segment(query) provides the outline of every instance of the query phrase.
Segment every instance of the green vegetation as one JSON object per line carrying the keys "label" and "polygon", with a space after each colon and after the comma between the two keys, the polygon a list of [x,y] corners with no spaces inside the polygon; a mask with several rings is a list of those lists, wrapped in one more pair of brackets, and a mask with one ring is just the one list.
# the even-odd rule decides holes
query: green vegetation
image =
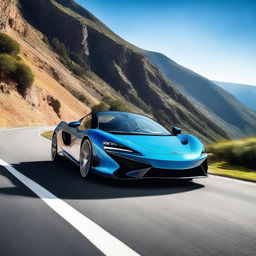
{"label": "green vegetation", "polygon": [[74,51],[70,52],[70,50],[64,43],[60,42],[58,38],[54,37],[51,41],[51,44],[54,50],[58,53],[61,58],[61,62],[76,75],[78,76],[82,76],[85,75],[85,74],[88,69],[88,67],[86,63],[83,59],[82,56],[75,52]]}
{"label": "green vegetation", "polygon": [[20,45],[8,35],[4,33],[0,33],[0,53],[4,53],[15,56],[19,54],[20,50]]}
{"label": "green vegetation", "polygon": [[213,159],[224,161],[228,162],[228,163],[242,166],[248,168],[256,169],[256,137],[251,137],[253,138],[249,138],[240,140],[227,140],[212,144],[207,147],[207,152],[209,152],[213,154]]}
{"label": "green vegetation", "polygon": [[22,62],[21,58],[18,55],[20,51],[20,47],[18,43],[10,37],[4,33],[0,33],[0,53],[1,51],[0,58],[0,79],[4,79],[7,77],[9,77],[14,80],[17,84],[17,90],[23,95],[28,87],[31,86],[34,80],[34,76],[29,66]]}
{"label": "green vegetation", "polygon": [[129,112],[130,110],[127,105],[123,102],[121,100],[108,98],[107,100],[106,98],[106,104],[110,105],[109,106],[109,110],[112,111],[118,111]]}
{"label": "green vegetation", "polygon": [[210,153],[210,160],[209,171],[210,173],[225,176],[241,179],[256,181],[256,138],[254,137],[238,140],[227,140],[212,144],[207,146],[207,152]]}
{"label": "green vegetation", "polygon": [[117,99],[113,99],[109,97],[105,97],[101,103],[92,107],[92,110],[93,112],[98,111],[118,111],[129,112],[131,111],[127,105],[122,101]]}
{"label": "green vegetation", "polygon": [[209,173],[217,175],[229,177],[239,179],[245,180],[252,181],[256,182],[256,170],[248,169],[245,168],[240,166],[234,165],[232,165],[226,162],[222,161],[223,162],[218,162],[212,163],[209,167]]}
{"label": "green vegetation", "polygon": [[67,61],[62,64],[66,65],[67,68],[72,71],[75,75],[79,76],[83,76],[85,73],[85,69],[82,68],[82,67],[70,60]]}
{"label": "green vegetation", "polygon": [[52,75],[55,80],[59,82],[60,80],[60,78],[57,72],[53,69],[52,70]]}
{"label": "green vegetation", "polygon": [[34,76],[29,66],[22,62],[17,62],[16,60],[16,67],[15,71],[10,74],[10,76],[18,85],[18,90],[22,95],[26,90],[27,88],[31,86],[34,80]]}
{"label": "green vegetation", "polygon": [[11,56],[7,54],[0,54],[0,79],[1,79],[15,71],[16,67],[16,63],[15,59]]}
{"label": "green vegetation", "polygon": [[105,104],[107,103],[101,102],[100,104],[96,105],[93,106],[91,110],[93,111],[91,112],[104,111],[108,111],[109,109],[109,105]]}
{"label": "green vegetation", "polygon": [[41,137],[42,136],[50,140],[51,140],[51,139],[53,135],[53,132],[55,131],[49,130],[51,131],[46,131],[41,133]]}
{"label": "green vegetation", "polygon": [[67,61],[68,59],[69,61],[69,56],[70,52],[66,47],[64,43],[60,42],[58,38],[57,39],[56,37],[51,40],[51,44],[54,49],[63,59]]}
{"label": "green vegetation", "polygon": [[80,101],[84,103],[88,106],[91,106],[91,102],[90,99],[86,98],[86,96],[85,96],[79,91],[73,89],[66,85],[61,83],[62,86],[67,90],[76,98]]}

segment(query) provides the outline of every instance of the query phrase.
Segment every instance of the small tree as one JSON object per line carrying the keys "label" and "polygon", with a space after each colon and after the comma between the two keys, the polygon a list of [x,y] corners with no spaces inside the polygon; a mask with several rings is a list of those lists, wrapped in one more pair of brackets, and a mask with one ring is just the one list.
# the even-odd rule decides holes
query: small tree
{"label": "small tree", "polygon": [[17,62],[15,71],[10,74],[11,78],[16,82],[18,83],[18,91],[22,94],[24,93],[29,86],[31,86],[34,80],[34,76],[29,66],[21,62]]}
{"label": "small tree", "polygon": [[8,75],[15,71],[16,67],[16,63],[14,58],[9,55],[5,54],[0,54],[0,79],[1,79],[7,75]]}
{"label": "small tree", "polygon": [[14,40],[11,37],[4,33],[0,33],[0,53],[4,53],[15,56],[19,54],[20,50],[20,45]]}
{"label": "small tree", "polygon": [[119,111],[128,112],[130,111],[128,107],[125,103],[120,100],[116,100],[112,99],[108,101],[108,103],[110,106],[109,110],[112,111]]}
{"label": "small tree", "polygon": [[60,42],[58,38],[57,39],[56,37],[51,40],[51,43],[54,49],[63,59],[67,61],[68,59],[69,61],[69,51],[65,45],[64,43]]}
{"label": "small tree", "polygon": [[96,105],[93,106],[91,110],[93,111],[91,112],[104,111],[108,111],[109,109],[109,105],[105,104],[107,103],[101,102],[100,104]]}

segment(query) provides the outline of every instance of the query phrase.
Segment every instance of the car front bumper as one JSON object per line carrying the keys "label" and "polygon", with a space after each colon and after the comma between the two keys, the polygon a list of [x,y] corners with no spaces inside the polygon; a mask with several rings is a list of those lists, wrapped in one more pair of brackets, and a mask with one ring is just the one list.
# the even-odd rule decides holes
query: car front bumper
{"label": "car front bumper", "polygon": [[[178,166],[177,162],[173,163],[173,161],[166,161],[166,168],[163,168],[163,162],[154,160],[151,162],[140,161],[115,154],[110,154],[111,158],[119,165],[119,168],[112,173],[115,178],[128,179],[132,179],[155,178],[178,179],[186,179],[203,178],[207,177],[208,166],[207,161],[207,156],[204,158],[192,160],[184,163],[180,164],[180,168],[169,168],[173,166]],[[183,167],[186,166],[186,168]]]}

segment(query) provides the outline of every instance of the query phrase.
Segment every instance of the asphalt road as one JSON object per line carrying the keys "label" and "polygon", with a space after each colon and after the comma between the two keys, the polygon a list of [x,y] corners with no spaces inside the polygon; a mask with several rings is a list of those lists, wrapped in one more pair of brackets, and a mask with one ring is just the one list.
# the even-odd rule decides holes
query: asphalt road
{"label": "asphalt road", "polygon": [[[80,177],[78,167],[67,161],[57,164],[50,161],[50,142],[38,135],[44,128],[24,128],[0,131],[0,158],[13,166],[16,170],[30,178],[88,218],[136,252],[142,255],[187,255],[191,256],[210,255],[256,255],[256,184],[214,176],[191,182],[181,182],[150,180],[129,182],[125,181],[118,181],[95,177],[85,180]],[[22,255],[104,255],[99,249],[74,227],[51,208],[40,198],[10,173],[4,166],[0,166],[0,256]]]}

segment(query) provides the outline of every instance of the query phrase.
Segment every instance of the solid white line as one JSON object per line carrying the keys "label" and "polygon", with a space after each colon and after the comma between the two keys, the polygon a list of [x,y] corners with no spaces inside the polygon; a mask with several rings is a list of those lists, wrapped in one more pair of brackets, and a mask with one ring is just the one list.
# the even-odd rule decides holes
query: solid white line
{"label": "solid white line", "polygon": [[0,159],[0,164],[4,167],[14,176],[37,195],[39,197],[50,207],[63,218],[68,222],[82,234],[95,246],[104,254],[110,256],[134,256],[139,254],[134,251],[122,242],[85,216],[83,215],[64,201],[60,199],[40,185],[24,175],[18,171],[8,163]]}

